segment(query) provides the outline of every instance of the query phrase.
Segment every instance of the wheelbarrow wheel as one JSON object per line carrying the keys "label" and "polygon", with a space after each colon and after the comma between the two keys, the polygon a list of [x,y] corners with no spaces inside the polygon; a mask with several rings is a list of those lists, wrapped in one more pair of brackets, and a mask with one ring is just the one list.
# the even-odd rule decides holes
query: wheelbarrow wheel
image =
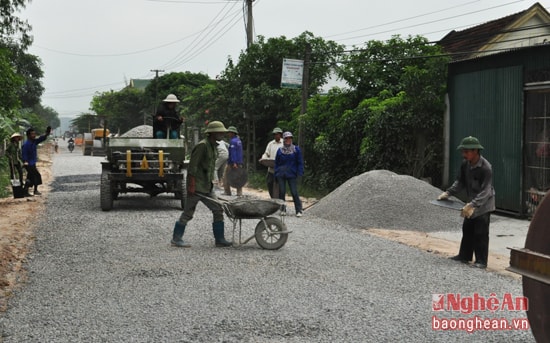
{"label": "wheelbarrow wheel", "polygon": [[288,238],[288,233],[278,233],[281,232],[287,232],[286,226],[280,219],[273,217],[268,217],[258,223],[255,229],[255,238],[258,244],[264,249],[272,250],[276,250],[284,246]]}

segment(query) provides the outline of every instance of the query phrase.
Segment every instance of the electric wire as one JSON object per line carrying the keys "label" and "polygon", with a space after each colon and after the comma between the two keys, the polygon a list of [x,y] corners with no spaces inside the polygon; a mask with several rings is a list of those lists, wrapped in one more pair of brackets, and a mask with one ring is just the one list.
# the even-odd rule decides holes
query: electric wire
{"label": "electric wire", "polygon": [[[84,93],[70,94],[76,92],[101,88],[106,86],[119,85],[123,84],[123,82],[117,82],[104,85],[90,87],[85,89],[62,91],[50,93],[44,93],[50,97],[54,97],[58,98],[71,97],[90,96],[90,93],[82,94]],[[175,60],[173,59],[168,62],[175,63],[175,66],[179,66],[190,60],[181,58],[191,55],[193,58],[212,45],[216,41],[222,37],[220,35],[219,37],[202,44],[200,48],[193,53],[191,52],[182,55],[183,51],[178,54],[179,59]],[[206,28],[196,33],[166,44],[155,47],[134,52],[119,54],[108,54],[96,55],[99,56],[122,56],[131,54],[144,52],[175,44],[191,37],[195,35],[199,35],[205,31],[208,26]],[[409,28],[450,19],[451,18],[456,18],[508,5],[523,1],[523,0],[515,1],[500,5],[487,8],[477,11],[473,11],[458,15],[411,26],[401,28]],[[333,35],[328,37],[339,36],[360,31],[404,21],[444,11],[461,5],[457,5],[443,10],[431,12],[430,13],[407,18],[397,21],[393,21],[389,23],[377,25],[375,26]],[[170,2],[193,3],[203,3],[205,2],[193,1],[176,1],[158,0],[155,2]],[[207,3],[225,3],[226,5],[230,2],[236,3],[237,1],[215,1]],[[365,34],[367,35],[355,36],[358,37],[363,37],[371,35],[380,34],[378,33]],[[79,56],[91,56],[89,55],[71,53],[66,53]],[[63,53],[63,52],[41,47],[40,48],[56,52]],[[344,40],[353,39],[354,37],[339,39]],[[214,24],[215,28],[221,21]],[[225,33],[234,26],[235,22]],[[319,63],[329,63],[327,62],[316,62]],[[255,5],[261,0],[257,0]],[[152,2],[156,0],[148,0]],[[448,30],[440,30],[443,31],[450,31]],[[464,5],[472,3],[470,2]],[[212,28],[209,32],[213,30]],[[197,46],[198,44],[193,45]]]}
{"label": "electric wire", "polygon": [[456,19],[468,15],[475,14],[502,7],[510,5],[516,3],[524,1],[525,0],[517,0],[515,1],[487,8],[480,10],[472,11],[458,15],[446,17],[417,24],[410,25],[397,28],[361,35],[345,38],[338,39],[337,41],[342,41],[372,36],[402,30],[426,25],[444,21],[451,19]]}
{"label": "electric wire", "polygon": [[[194,48],[203,43],[208,37],[216,27],[226,20],[229,16],[239,12],[230,13],[237,3],[235,1],[232,6],[226,10],[228,6],[229,2],[228,1],[224,7],[218,12],[210,22],[195,38],[192,42],[188,44],[186,48],[180,51],[177,55],[167,62],[162,65],[161,68],[166,69],[172,69],[173,66],[176,65],[183,59],[191,53],[192,53]],[[221,20],[217,18],[221,16]]]}

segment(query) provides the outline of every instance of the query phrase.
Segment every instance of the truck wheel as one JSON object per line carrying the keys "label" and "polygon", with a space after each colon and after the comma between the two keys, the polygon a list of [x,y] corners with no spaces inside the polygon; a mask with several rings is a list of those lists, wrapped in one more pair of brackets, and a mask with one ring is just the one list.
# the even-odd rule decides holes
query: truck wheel
{"label": "truck wheel", "polygon": [[109,173],[107,171],[103,171],[101,175],[100,194],[100,203],[102,211],[108,211],[112,209],[113,205],[113,186],[111,182],[108,177]]}

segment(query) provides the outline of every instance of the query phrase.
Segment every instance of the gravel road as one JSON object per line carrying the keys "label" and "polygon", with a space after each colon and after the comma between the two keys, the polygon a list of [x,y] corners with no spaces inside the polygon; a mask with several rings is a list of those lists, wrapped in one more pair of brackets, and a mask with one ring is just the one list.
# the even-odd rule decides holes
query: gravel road
{"label": "gravel road", "polygon": [[[524,311],[476,311],[467,315],[449,311],[432,312],[432,294],[459,294],[468,298],[477,293],[487,298],[492,292],[501,300],[505,295],[522,296],[521,282],[498,274],[475,269],[401,244],[372,236],[359,228],[316,217],[307,210],[302,218],[288,216],[285,221],[292,232],[285,247],[276,251],[262,250],[253,240],[240,248],[215,248],[211,227],[211,213],[201,204],[184,237],[194,246],[189,249],[173,248],[169,243],[174,222],[180,215],[179,202],[168,196],[153,198],[137,194],[115,201],[115,209],[103,213],[99,206],[99,179],[101,158],[71,154],[61,147],[60,153],[54,156],[53,167],[55,178],[48,196],[46,211],[36,230],[36,238],[28,264],[28,282],[13,296],[7,312],[0,316],[0,341],[6,342],[401,342],[534,342],[530,330],[481,330],[473,332],[432,330],[432,317],[445,318],[527,318]],[[243,230],[250,235],[258,221],[245,219]]]}

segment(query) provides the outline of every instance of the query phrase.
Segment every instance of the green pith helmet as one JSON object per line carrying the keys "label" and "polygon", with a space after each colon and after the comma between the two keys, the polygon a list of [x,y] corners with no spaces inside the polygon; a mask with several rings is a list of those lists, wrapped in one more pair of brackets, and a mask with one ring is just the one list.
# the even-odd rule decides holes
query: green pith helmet
{"label": "green pith helmet", "polygon": [[220,121],[213,121],[208,123],[205,133],[209,133],[220,132],[224,133],[228,131],[225,127],[223,123]]}
{"label": "green pith helmet", "polygon": [[232,132],[233,133],[238,134],[238,131],[236,127],[234,126],[229,126],[227,130],[228,132]]}
{"label": "green pith helmet", "polygon": [[483,150],[484,148],[480,143],[478,139],[472,136],[469,136],[462,139],[461,143],[457,148],[457,150],[466,149],[474,149]]}
{"label": "green pith helmet", "polygon": [[283,132],[281,128],[277,127],[273,129],[272,133],[275,134],[277,133],[282,134]]}

